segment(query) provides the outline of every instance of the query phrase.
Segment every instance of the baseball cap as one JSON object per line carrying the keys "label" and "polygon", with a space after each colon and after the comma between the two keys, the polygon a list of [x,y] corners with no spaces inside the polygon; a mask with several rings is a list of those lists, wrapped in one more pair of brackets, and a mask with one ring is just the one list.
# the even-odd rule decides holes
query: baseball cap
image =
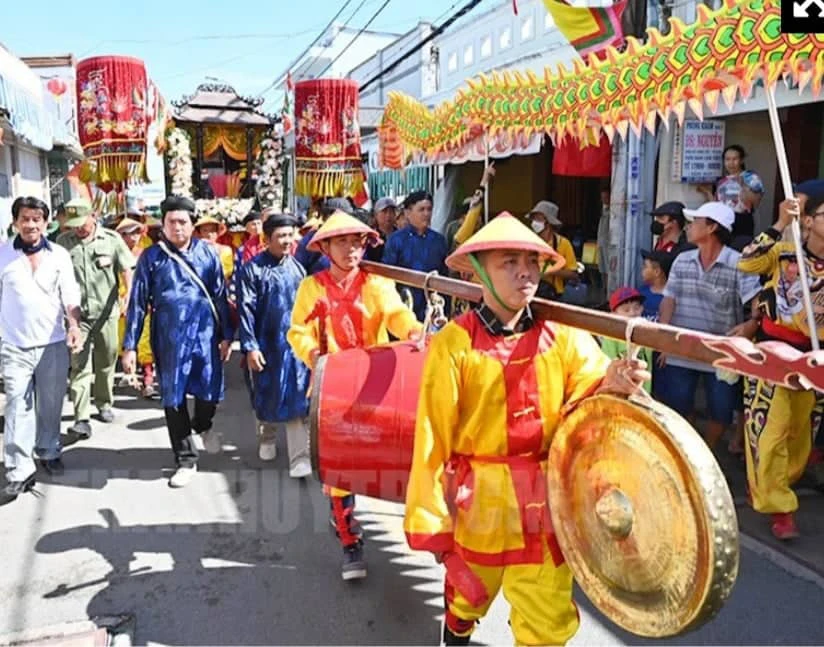
{"label": "baseball cap", "polygon": [[697,218],[705,218],[714,221],[729,232],[732,231],[735,218],[735,214],[730,207],[720,202],[706,202],[697,209],[693,210],[684,208],[683,212],[684,216],[689,222]]}
{"label": "baseball cap", "polygon": [[65,204],[66,218],[64,225],[68,228],[75,228],[83,226],[92,211],[92,206],[90,202],[82,198],[76,198]]}
{"label": "baseball cap", "polygon": [[563,224],[558,217],[559,207],[553,202],[542,200],[535,204],[535,206],[530,210],[529,215],[537,213],[543,215],[549,224],[555,226],[562,226]]}
{"label": "baseball cap", "polygon": [[641,255],[643,259],[652,261],[660,265],[664,272],[668,274],[676,256],[676,254],[660,250],[653,250],[649,251],[645,250],[641,250]]}
{"label": "baseball cap", "polygon": [[686,205],[678,201],[669,201],[664,203],[663,203],[650,212],[650,216],[669,216],[674,218],[679,221],[683,226],[684,222],[684,215],[683,211]]}
{"label": "baseball cap", "polygon": [[390,208],[397,209],[397,205],[393,199],[389,197],[385,197],[378,199],[374,206],[374,212],[377,213],[386,209]]}
{"label": "baseball cap", "polygon": [[613,311],[622,304],[633,300],[637,300],[643,303],[645,301],[645,297],[636,289],[628,286],[624,286],[615,290],[610,297],[609,302],[610,310]]}
{"label": "baseball cap", "polygon": [[806,195],[809,202],[819,202],[824,201],[824,180],[816,179],[810,179],[797,184],[793,186],[793,191],[796,195],[801,194]]}

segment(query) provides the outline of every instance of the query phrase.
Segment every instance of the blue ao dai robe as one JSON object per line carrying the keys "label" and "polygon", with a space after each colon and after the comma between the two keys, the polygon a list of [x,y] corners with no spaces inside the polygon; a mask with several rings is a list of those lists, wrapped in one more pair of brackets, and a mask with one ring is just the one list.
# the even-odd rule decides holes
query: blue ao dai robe
{"label": "blue ao dai robe", "polygon": [[253,405],[258,420],[267,423],[283,422],[304,417],[308,414],[309,403],[306,395],[309,382],[309,370],[294,354],[286,338],[298,287],[307,272],[291,254],[278,259],[264,250],[241,268],[238,298],[241,348],[243,352],[261,351],[267,364],[261,373],[253,372]]}
{"label": "blue ao dai robe", "polygon": [[151,342],[155,357],[163,407],[177,407],[184,403],[187,394],[205,401],[218,402],[224,397],[224,376],[219,347],[220,341],[232,339],[225,279],[219,257],[211,245],[194,238],[189,248],[181,252],[167,242],[168,249],[174,254],[179,254],[195,271],[209,292],[220,317],[219,329],[206,297],[186,271],[157,245],[153,245],[141,254],[136,267],[128,309],[123,349],[135,349],[143,327],[146,313],[151,305]]}

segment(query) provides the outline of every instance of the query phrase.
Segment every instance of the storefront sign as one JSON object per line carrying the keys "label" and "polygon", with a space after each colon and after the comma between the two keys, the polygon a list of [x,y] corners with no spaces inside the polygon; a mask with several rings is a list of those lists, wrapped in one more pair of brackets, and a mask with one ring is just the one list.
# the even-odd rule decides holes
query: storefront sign
{"label": "storefront sign", "polygon": [[683,130],[680,182],[685,183],[696,184],[713,182],[723,175],[723,151],[725,143],[725,125],[723,121],[717,120],[688,120],[684,122]]}

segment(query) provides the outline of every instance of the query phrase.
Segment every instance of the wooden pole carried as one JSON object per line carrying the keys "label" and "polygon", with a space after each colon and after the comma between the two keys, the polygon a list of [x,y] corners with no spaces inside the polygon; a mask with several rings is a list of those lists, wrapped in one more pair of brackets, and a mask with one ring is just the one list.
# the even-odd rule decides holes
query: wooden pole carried
{"label": "wooden pole carried", "polygon": [[[633,320],[631,342],[667,354],[711,365],[716,368],[771,382],[794,390],[815,389],[824,393],[824,352],[803,353],[786,344],[778,342],[763,342],[756,345],[744,338],[720,336],[647,321]],[[622,340],[626,339],[629,319],[613,314],[536,298],[531,303],[532,310],[539,317],[584,330],[596,335]],[[460,280],[367,261],[362,261],[362,269],[410,286],[437,292],[472,302],[479,302],[482,297],[481,285]]]}

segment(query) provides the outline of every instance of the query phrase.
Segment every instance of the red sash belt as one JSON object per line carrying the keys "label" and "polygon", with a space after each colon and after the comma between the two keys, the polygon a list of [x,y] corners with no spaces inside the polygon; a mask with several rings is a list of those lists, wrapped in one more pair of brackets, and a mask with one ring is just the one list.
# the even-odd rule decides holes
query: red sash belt
{"label": "red sash belt", "polygon": [[447,465],[447,473],[452,476],[452,489],[454,505],[461,509],[469,511],[474,497],[474,474],[472,463],[504,464],[509,466],[520,510],[525,545],[532,541],[539,541],[543,534],[556,567],[563,564],[565,560],[558,544],[552,523],[547,498],[546,478],[540,464],[548,458],[548,451],[536,453],[520,455],[488,456],[453,454]]}
{"label": "red sash belt", "polygon": [[761,318],[761,326],[764,333],[773,338],[791,344],[800,350],[809,351],[811,348],[811,343],[809,337],[798,331],[789,328],[774,321],[768,317]]}

